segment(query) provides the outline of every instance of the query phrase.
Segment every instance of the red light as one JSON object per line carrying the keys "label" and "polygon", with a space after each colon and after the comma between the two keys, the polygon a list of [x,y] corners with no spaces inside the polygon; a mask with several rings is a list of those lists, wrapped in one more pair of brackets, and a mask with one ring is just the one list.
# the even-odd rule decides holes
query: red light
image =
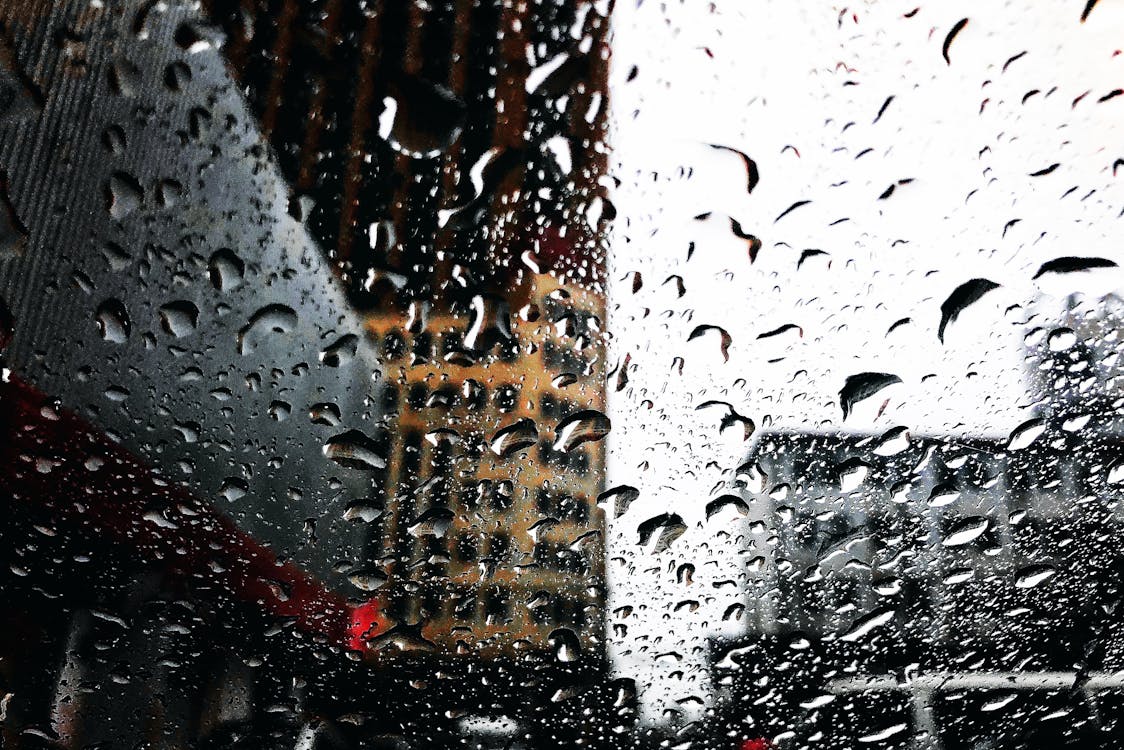
{"label": "red light", "polygon": [[762,738],[746,739],[740,745],[739,750],[770,750],[773,746],[771,742],[767,739]]}
{"label": "red light", "polygon": [[348,631],[348,647],[353,650],[362,651],[366,649],[366,643],[385,629],[386,621],[380,617],[380,608],[377,600],[372,600],[352,608],[351,619]]}

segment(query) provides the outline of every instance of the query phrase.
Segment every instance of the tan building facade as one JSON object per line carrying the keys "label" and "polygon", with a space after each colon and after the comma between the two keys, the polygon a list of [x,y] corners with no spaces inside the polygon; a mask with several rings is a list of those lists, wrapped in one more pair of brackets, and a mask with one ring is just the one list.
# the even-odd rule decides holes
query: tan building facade
{"label": "tan building facade", "polygon": [[367,324],[387,367],[378,397],[393,425],[383,492],[384,512],[373,535],[371,555],[387,578],[391,615],[404,622],[425,621],[424,635],[447,648],[473,652],[543,647],[557,628],[570,628],[583,644],[600,638],[603,596],[603,514],[596,504],[604,473],[604,441],[590,440],[565,451],[558,429],[569,417],[586,413],[595,422],[604,410],[603,298],[575,286],[562,287],[549,275],[534,275],[527,283],[519,309],[509,309],[519,299],[478,300],[467,314],[433,313],[408,317],[394,314],[370,316]]}

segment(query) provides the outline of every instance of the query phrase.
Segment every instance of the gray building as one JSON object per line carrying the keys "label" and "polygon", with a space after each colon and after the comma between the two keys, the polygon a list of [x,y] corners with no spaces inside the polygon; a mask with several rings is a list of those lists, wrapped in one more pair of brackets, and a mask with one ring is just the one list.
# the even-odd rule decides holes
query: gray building
{"label": "gray building", "polygon": [[[1007,438],[918,435],[899,427],[882,434],[774,431],[759,434],[735,480],[746,502],[744,636],[714,645],[715,680],[721,691],[718,715],[736,726],[747,721],[782,742],[853,742],[894,728],[902,747],[972,747],[974,732],[992,732],[1001,747],[1041,747],[1062,717],[1102,734],[1113,728],[1095,709],[1124,687],[1116,672],[1124,666],[1118,643],[1124,632],[1112,616],[1120,584],[1124,472],[1116,468],[1123,444],[1109,419],[1089,420],[1080,431],[1043,419]],[[1041,736],[1026,743],[1025,717],[1042,717]],[[1019,706],[1006,714],[998,709],[1017,699]]]}

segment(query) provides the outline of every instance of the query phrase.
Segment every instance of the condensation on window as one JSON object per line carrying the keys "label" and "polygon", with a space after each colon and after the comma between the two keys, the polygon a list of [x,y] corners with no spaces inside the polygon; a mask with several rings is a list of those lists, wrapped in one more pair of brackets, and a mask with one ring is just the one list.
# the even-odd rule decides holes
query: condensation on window
{"label": "condensation on window", "polygon": [[1109,0],[1026,4],[657,0],[0,0],[0,555],[0,746],[16,748],[475,748],[923,748],[927,750],[1122,746],[1121,626],[1121,294],[1123,4]]}

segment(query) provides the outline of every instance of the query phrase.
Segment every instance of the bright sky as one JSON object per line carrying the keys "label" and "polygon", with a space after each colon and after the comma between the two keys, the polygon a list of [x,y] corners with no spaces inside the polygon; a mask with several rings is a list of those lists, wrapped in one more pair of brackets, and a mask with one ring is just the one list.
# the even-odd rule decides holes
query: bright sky
{"label": "bright sky", "polygon": [[[642,496],[610,531],[610,608],[634,606],[626,636],[611,639],[618,670],[641,681],[647,719],[657,721],[666,707],[694,716],[709,697],[704,638],[722,632],[720,615],[739,595],[737,587],[714,586],[741,573],[735,545],[719,525],[703,523],[703,506],[729,479],[748,448],[731,430],[719,436],[720,409],[694,410],[704,400],[724,400],[757,424],[831,430],[842,425],[837,393],[847,375],[865,371],[893,372],[905,381],[863,404],[843,428],[878,432],[900,424],[919,431],[1005,435],[1028,416],[1021,343],[1029,326],[1046,325],[1070,292],[1096,296],[1124,286],[1124,274],[1114,270],[1062,275],[1042,284],[1030,280],[1042,262],[1065,255],[1106,257],[1123,263],[1124,162],[1113,177],[1113,161],[1124,156],[1124,95],[1098,102],[1124,82],[1124,0],[1101,0],[1081,24],[1084,0],[1014,3],[945,2],[917,4],[887,0],[844,6],[810,0],[748,0],[667,2],[623,0],[616,5],[612,81],[617,220],[613,252],[613,357],[632,356],[628,387],[611,398],[610,484],[636,485]],[[637,546],[636,525],[661,511],[679,513],[690,530],[667,551],[654,556]],[[959,284],[978,276],[1002,284],[951,323],[943,346],[936,337],[941,304]],[[736,155],[708,148],[706,142],[735,146],[757,161],[761,183],[747,195],[745,171]],[[728,215],[764,242],[755,264],[729,228]],[[725,362],[715,330],[688,344],[690,331],[702,323],[723,326],[733,339]],[[945,35],[965,16],[970,20],[949,46],[949,64],[941,54]],[[674,569],[684,562],[697,566],[693,584],[678,584]],[[755,337],[787,323],[802,329],[759,341]],[[671,610],[686,599],[699,602],[697,609]],[[807,249],[823,250],[796,269]],[[677,293],[672,274],[681,276],[686,292]],[[811,202],[776,220],[797,201]],[[633,271],[644,283],[635,295],[633,287]],[[904,178],[886,200],[877,197]],[[1058,163],[1049,175],[1029,175]]]}

